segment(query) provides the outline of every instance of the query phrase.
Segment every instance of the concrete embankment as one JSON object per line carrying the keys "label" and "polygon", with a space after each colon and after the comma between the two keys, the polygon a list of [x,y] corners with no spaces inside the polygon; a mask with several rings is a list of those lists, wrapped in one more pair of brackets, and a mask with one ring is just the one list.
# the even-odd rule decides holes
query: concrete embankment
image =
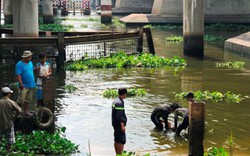
{"label": "concrete embankment", "polygon": [[225,41],[225,49],[228,50],[236,52],[244,53],[248,55],[250,55],[250,31],[248,32],[235,37],[229,39]]}

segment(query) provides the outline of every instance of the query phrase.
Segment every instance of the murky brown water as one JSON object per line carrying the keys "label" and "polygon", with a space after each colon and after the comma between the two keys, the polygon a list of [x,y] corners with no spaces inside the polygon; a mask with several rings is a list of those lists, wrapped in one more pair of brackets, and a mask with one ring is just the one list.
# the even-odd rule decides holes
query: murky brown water
{"label": "murky brown water", "polygon": [[[182,43],[165,43],[164,38],[171,34],[181,34],[181,32],[174,32],[154,30],[153,33],[154,42],[157,55],[168,57],[176,55],[183,57],[187,60],[187,66],[185,70],[176,73],[173,71],[162,68],[152,69],[104,69],[90,70],[79,72],[65,72],[55,73],[59,78],[59,84],[58,89],[62,86],[71,84],[79,89],[73,93],[62,93],[61,91],[56,100],[56,110],[57,126],[66,126],[66,137],[79,145],[80,153],[75,155],[83,155],[90,150],[93,156],[110,156],[115,155],[113,145],[113,130],[111,124],[111,104],[113,100],[102,97],[102,92],[108,88],[129,87],[140,87],[146,89],[148,95],[144,97],[128,98],[125,99],[125,107],[128,119],[127,131],[127,142],[125,146],[125,150],[130,151],[134,151],[140,154],[149,153],[161,156],[170,155],[187,155],[188,151],[188,146],[187,135],[183,134],[179,137],[176,137],[173,132],[168,131],[158,132],[154,129],[154,126],[150,119],[150,114],[155,107],[165,103],[179,102],[183,107],[187,107],[187,101],[175,99],[173,92],[179,92],[193,90],[200,90],[219,91],[224,93],[229,90],[237,94],[246,95],[250,96],[250,63],[249,58],[245,58],[223,50],[221,44],[212,45],[207,43],[205,46],[205,60],[200,60],[183,56],[182,51]],[[248,131],[250,128],[250,115],[249,111],[250,107],[250,99],[247,99],[238,104],[221,102],[215,103],[206,100],[206,121],[204,147],[206,149],[212,146],[219,147],[227,147],[225,142],[232,132],[234,137],[234,155],[241,156],[245,156],[250,155],[250,134]],[[225,69],[216,68],[215,63],[226,61],[246,61],[246,68],[241,70]],[[225,32],[224,35],[234,35]],[[6,79],[1,80],[6,82]]]}
{"label": "murky brown water", "polygon": [[[81,72],[66,72],[66,84],[72,84],[79,89],[73,94],[61,94],[58,100],[60,107],[57,113],[57,124],[67,127],[67,135],[71,140],[80,145],[80,150],[89,152],[88,142],[90,142],[90,147],[92,155],[114,155],[113,140],[113,130],[111,126],[111,104],[114,99],[107,99],[102,97],[102,93],[106,88],[131,87],[141,87],[146,89],[149,94],[146,97],[128,98],[125,101],[126,112],[128,117],[127,136],[127,142],[125,146],[125,150],[138,152],[140,154],[148,153],[159,155],[187,155],[188,149],[187,135],[184,134],[180,137],[176,137],[173,132],[157,132],[154,127],[150,119],[150,115],[153,109],[158,105],[175,102],[180,102],[182,106],[187,107],[187,101],[175,99],[173,92],[179,92],[193,90],[200,90],[219,91],[223,93],[228,91],[245,96],[250,94],[249,90],[250,84],[250,70],[249,59],[231,53],[223,50],[223,44],[218,43],[213,45],[209,44],[205,44],[205,60],[200,60],[183,56],[182,51],[182,43],[165,43],[164,38],[172,34],[181,34],[181,32],[174,32],[154,30],[153,33],[155,48],[158,55],[168,57],[176,55],[186,58],[188,64],[185,70],[175,73],[164,68],[156,69],[113,69],[89,70]],[[204,147],[206,149],[212,146],[217,147],[223,147],[227,148],[226,140],[232,132],[234,137],[234,155],[250,155],[249,143],[250,135],[248,131],[250,127],[249,114],[250,100],[247,99],[238,104],[221,102],[217,103],[206,101],[206,121]],[[223,69],[216,68],[215,63],[226,61],[246,61],[246,68],[241,70]],[[234,35],[232,32],[225,35]]]}

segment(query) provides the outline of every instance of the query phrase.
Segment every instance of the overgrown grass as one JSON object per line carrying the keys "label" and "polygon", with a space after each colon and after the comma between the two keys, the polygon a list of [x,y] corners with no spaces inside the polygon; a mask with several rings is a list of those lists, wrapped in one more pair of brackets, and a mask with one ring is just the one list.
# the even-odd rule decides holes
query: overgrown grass
{"label": "overgrown grass", "polygon": [[[225,101],[229,103],[240,103],[244,98],[239,94],[235,94],[229,91],[223,94],[223,93],[216,91],[215,92],[205,91],[203,92],[199,90],[195,92],[194,93],[195,99],[198,100],[202,100],[204,101],[209,100],[213,102],[216,102]],[[175,93],[175,97],[179,99],[183,99],[187,93],[188,92],[182,92],[180,93]]]}
{"label": "overgrown grass", "polygon": [[140,55],[127,55],[123,52],[119,52],[115,54],[108,58],[93,59],[89,59],[81,60],[73,62],[67,62],[65,65],[65,69],[74,71],[79,70],[85,70],[91,68],[119,68],[140,67],[154,67],[152,68],[166,66],[178,68],[176,67],[185,67],[186,65],[186,60],[181,58],[177,56],[175,56],[172,58],[168,58],[160,57],[156,55],[148,54],[145,53]]}
{"label": "overgrown grass", "polygon": [[[134,88],[136,87],[129,89],[127,89],[128,93],[127,91],[127,97],[131,97],[138,96],[142,97],[146,95],[148,93],[144,90],[146,89],[138,88]],[[103,92],[103,96],[107,98],[113,98],[118,96],[118,90],[116,89],[108,89]]]}
{"label": "overgrown grass", "polygon": [[216,67],[227,68],[234,68],[235,69],[240,68],[244,68],[245,66],[245,62],[237,61],[235,62],[228,62],[216,63]]}
{"label": "overgrown grass", "polygon": [[[16,141],[17,142],[12,145],[11,150],[16,153],[10,154],[8,155],[24,156],[29,155],[29,156],[41,154],[50,155],[67,155],[72,154],[78,152],[78,145],[77,145],[73,143],[69,140],[64,137],[64,135],[66,128],[64,127],[57,131],[53,134],[48,133],[45,131],[34,131],[30,134],[25,134],[17,133],[16,136]],[[6,140],[4,140],[0,142],[0,154],[3,155],[7,155],[7,153],[5,149],[5,146]]]}

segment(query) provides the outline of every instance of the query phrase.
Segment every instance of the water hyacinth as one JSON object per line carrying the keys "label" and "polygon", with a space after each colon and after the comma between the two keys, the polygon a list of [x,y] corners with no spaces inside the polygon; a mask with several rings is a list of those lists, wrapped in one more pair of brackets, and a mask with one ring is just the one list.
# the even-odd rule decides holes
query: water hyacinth
{"label": "water hyacinth", "polygon": [[245,66],[245,62],[237,61],[235,62],[228,62],[216,63],[216,67],[227,68],[234,68],[235,69],[240,68],[244,68]]}
{"label": "water hyacinth", "polygon": [[[213,102],[216,102],[225,101],[229,103],[239,103],[245,98],[242,98],[240,94],[235,94],[229,91],[227,91],[227,92],[223,94],[223,93],[217,91],[213,92],[205,91],[203,92],[199,90],[195,92],[193,92],[196,100],[209,100]],[[185,98],[185,95],[189,92],[183,92],[179,93],[176,93],[175,96],[176,98],[181,99]]]}
{"label": "water hyacinth", "polygon": [[148,54],[144,53],[140,55],[127,55],[123,52],[118,52],[118,53],[111,55],[112,56],[107,58],[91,59],[86,59],[73,62],[69,62],[65,64],[65,69],[68,70],[74,71],[81,70],[85,70],[91,68],[120,68],[141,67],[149,67],[153,68],[158,67],[162,67],[167,66],[176,68],[181,67],[185,67],[186,65],[186,60],[179,57],[180,56],[175,56],[171,58],[168,58],[160,57],[156,55]]}
{"label": "water hyacinth", "polygon": [[[146,89],[138,88],[134,88],[136,87],[129,89],[127,89],[127,97],[139,96],[142,97],[146,95],[148,93],[144,90]],[[103,96],[107,98],[114,98],[118,96],[118,90],[116,89],[108,89],[103,92]]]}
{"label": "water hyacinth", "polygon": [[[204,41],[207,42],[213,42],[220,41],[224,41],[224,38],[221,36],[216,36],[208,35],[204,35]],[[183,36],[169,36],[171,37],[166,37],[165,40],[167,42],[182,42],[183,40]]]}
{"label": "water hyacinth", "polygon": [[[25,134],[17,133],[16,136],[16,141],[17,142],[12,145],[11,150],[15,152],[15,153],[9,155],[23,156],[30,155],[68,155],[79,152],[78,147],[78,145],[77,145],[66,138],[65,137],[65,132],[66,128],[62,126],[62,128],[58,130],[53,134],[49,133],[45,131],[33,131],[33,132],[29,134]],[[5,150],[5,146],[6,140],[3,140],[0,144],[0,155],[7,155],[7,151]]]}

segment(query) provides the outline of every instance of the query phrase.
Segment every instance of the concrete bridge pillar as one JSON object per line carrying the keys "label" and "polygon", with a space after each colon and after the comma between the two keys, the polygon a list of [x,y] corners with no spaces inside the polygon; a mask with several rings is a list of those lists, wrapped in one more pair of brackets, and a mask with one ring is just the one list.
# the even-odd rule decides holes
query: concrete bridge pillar
{"label": "concrete bridge pillar", "polygon": [[43,0],[43,6],[42,10],[43,16],[43,23],[45,24],[52,23],[54,22],[53,15],[53,1],[51,0]]}
{"label": "concrete bridge pillar", "polygon": [[101,23],[111,23],[112,21],[112,1],[110,0],[101,0]]}
{"label": "concrete bridge pillar", "polygon": [[115,5],[115,9],[114,7],[113,12],[114,14],[119,13],[117,14],[121,13],[123,14],[134,13],[151,13],[152,8],[154,1],[155,0],[116,0]]}
{"label": "concrete bridge pillar", "polygon": [[101,5],[101,0],[96,0],[95,5],[96,3],[96,7],[102,6]]}
{"label": "concrete bridge pillar", "polygon": [[38,0],[13,0],[13,35],[16,37],[38,37],[39,35],[38,30]]}
{"label": "concrete bridge pillar", "polygon": [[177,15],[182,16],[183,12],[183,0],[154,0],[154,2],[151,13],[154,14],[162,14],[173,15]]}
{"label": "concrete bridge pillar", "polygon": [[4,20],[4,23],[7,24],[13,24],[13,13],[12,4],[12,0],[4,0],[3,3]]}
{"label": "concrete bridge pillar", "polygon": [[204,43],[203,39],[204,31],[204,0],[183,0],[183,27],[184,47],[184,54],[186,55],[198,57],[203,57],[204,53]]}

